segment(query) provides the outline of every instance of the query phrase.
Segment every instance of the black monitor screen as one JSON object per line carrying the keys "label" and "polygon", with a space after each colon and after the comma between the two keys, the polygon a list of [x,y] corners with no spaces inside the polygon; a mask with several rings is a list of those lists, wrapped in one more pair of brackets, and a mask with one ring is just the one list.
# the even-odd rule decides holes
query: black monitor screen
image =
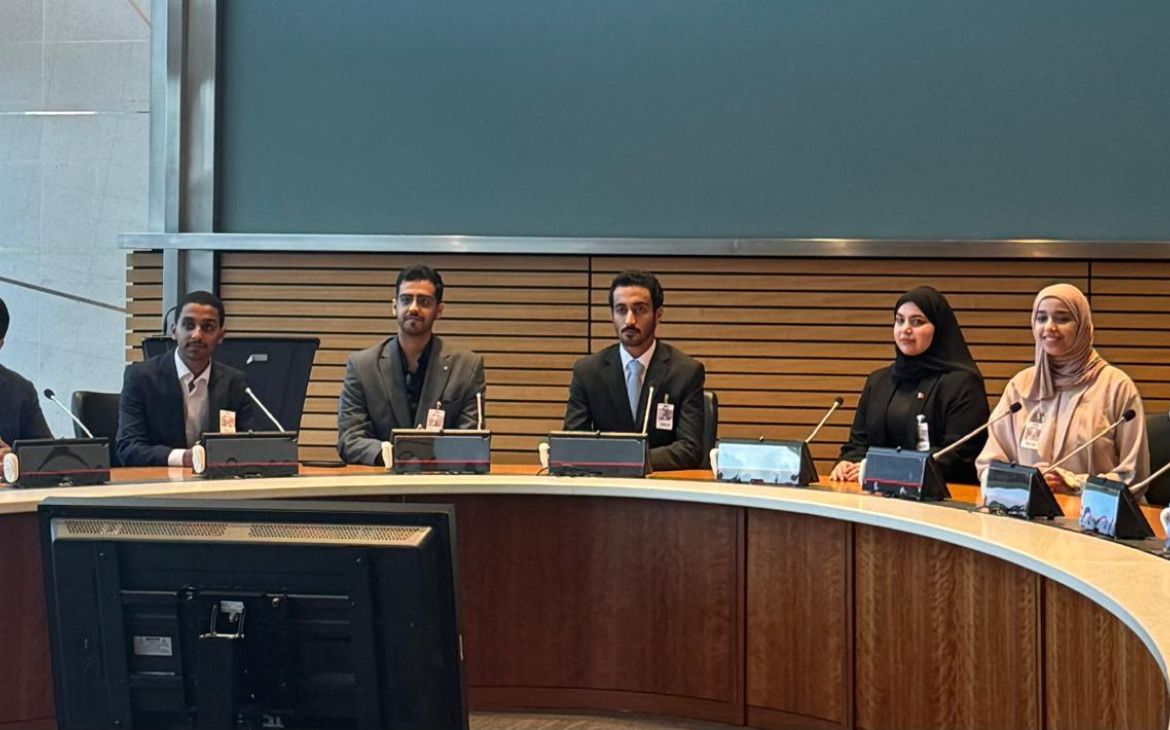
{"label": "black monitor screen", "polygon": [[318,502],[96,499],[46,500],[40,514],[58,727],[62,730],[100,729],[201,730],[215,728],[295,728],[373,730],[447,730],[467,727],[455,569],[453,507]]}

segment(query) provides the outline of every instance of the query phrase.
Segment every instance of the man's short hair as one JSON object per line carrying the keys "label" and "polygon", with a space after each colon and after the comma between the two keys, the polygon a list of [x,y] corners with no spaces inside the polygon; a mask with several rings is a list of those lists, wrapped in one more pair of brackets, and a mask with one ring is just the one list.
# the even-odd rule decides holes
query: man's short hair
{"label": "man's short hair", "polygon": [[437,302],[442,302],[444,284],[439,272],[429,266],[421,264],[415,264],[402,269],[398,275],[395,286],[395,296],[403,282],[422,281],[428,281],[433,284],[435,292],[435,298]]}
{"label": "man's short hair", "polygon": [[0,298],[0,339],[5,339],[10,323],[10,317],[8,309],[2,298]]}
{"label": "man's short hair", "polygon": [[197,290],[189,293],[180,301],[179,305],[178,314],[176,314],[176,325],[183,308],[188,304],[193,304],[213,307],[217,310],[219,318],[219,326],[223,328],[226,318],[226,314],[224,306],[220,298],[210,292],[202,290]]}
{"label": "man's short hair", "polygon": [[647,289],[650,294],[652,306],[655,311],[662,307],[664,303],[664,291],[657,277],[652,273],[641,270],[627,270],[618,274],[613,280],[609,289],[608,298],[609,308],[613,310],[614,300],[614,292],[616,288],[621,287],[635,286]]}

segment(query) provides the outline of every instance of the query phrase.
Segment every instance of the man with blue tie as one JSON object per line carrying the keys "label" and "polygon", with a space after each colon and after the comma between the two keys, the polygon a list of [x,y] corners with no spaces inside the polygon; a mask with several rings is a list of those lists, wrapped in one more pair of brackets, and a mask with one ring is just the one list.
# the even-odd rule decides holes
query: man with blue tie
{"label": "man with blue tie", "polygon": [[650,272],[631,270],[620,273],[611,283],[608,300],[619,342],[575,363],[563,428],[572,431],[639,432],[646,422],[652,469],[658,471],[697,468],[701,463],[705,371],[702,364],[671,345],[656,339],[655,332],[663,314],[664,292],[657,278]]}

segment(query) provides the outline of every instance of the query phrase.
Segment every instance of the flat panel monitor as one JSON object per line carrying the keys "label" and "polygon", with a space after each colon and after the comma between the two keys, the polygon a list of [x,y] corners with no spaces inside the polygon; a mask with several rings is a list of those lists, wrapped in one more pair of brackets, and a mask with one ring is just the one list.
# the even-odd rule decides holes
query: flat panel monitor
{"label": "flat panel monitor", "polygon": [[468,721],[463,674],[452,506],[326,502],[128,499],[51,499],[39,508],[58,729],[63,730],[225,730],[266,728],[332,730],[466,730]]}

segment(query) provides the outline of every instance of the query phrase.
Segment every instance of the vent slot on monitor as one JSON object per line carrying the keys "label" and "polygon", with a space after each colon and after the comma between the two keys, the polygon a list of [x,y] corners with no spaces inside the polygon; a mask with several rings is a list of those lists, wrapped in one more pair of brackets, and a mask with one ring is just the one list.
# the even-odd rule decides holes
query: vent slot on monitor
{"label": "vent slot on monitor", "polygon": [[419,547],[433,531],[431,527],[347,524],[262,522],[224,522],[169,520],[120,520],[73,518],[54,518],[52,522],[52,540],[95,540],[132,541],[145,539],[166,542],[197,542],[275,544],[358,545],[389,547]]}

